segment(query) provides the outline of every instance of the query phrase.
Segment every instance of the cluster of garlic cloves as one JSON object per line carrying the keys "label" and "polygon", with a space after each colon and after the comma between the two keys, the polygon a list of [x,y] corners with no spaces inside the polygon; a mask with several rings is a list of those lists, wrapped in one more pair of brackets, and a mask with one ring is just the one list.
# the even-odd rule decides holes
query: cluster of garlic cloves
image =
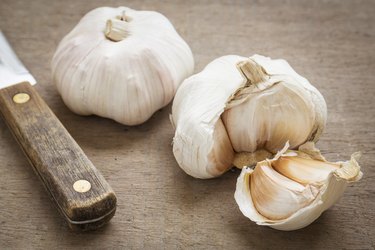
{"label": "cluster of garlic cloves", "polygon": [[318,150],[314,147],[314,143],[309,142],[300,146],[298,150],[287,150],[288,145],[272,159],[259,162],[254,168],[248,167],[243,168],[237,182],[235,194],[235,199],[242,213],[251,220],[260,225],[265,225],[280,230],[290,231],[302,228],[310,224],[315,220],[326,210],[334,204],[342,195],[348,183],[357,181],[363,176],[357,161],[360,157],[360,153],[354,153],[349,161],[332,163],[325,160]]}
{"label": "cluster of garlic cloves", "polygon": [[172,99],[182,81],[193,73],[194,63],[192,52],[186,42],[181,38],[167,18],[161,14],[153,11],[139,11],[125,7],[112,8],[108,7],[102,7],[93,10],[85,15],[70,33],[66,35],[60,43],[53,57],[51,64],[53,81],[62,97],[65,104],[74,112],[81,115],[96,115],[114,120],[125,125],[138,125],[149,119],[155,112],[168,104]]}
{"label": "cluster of garlic cloves", "polygon": [[234,165],[240,167],[253,164],[270,156],[283,148],[284,144],[289,141],[291,148],[295,148],[307,141],[317,141],[325,125],[327,112],[324,99],[317,89],[312,86],[307,80],[296,73],[285,60],[274,60],[259,55],[255,55],[249,58],[231,55],[219,58],[208,64],[203,71],[186,79],[182,84],[177,92],[173,103],[171,119],[176,129],[173,145],[173,151],[176,159],[182,169],[190,175],[199,178],[212,178],[222,174]]}

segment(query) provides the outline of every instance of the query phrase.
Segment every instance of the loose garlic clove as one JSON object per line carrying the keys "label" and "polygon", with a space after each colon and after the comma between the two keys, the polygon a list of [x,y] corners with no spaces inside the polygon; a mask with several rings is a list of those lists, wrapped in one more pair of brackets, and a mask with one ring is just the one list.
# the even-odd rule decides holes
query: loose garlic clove
{"label": "loose garlic clove", "polygon": [[[181,168],[190,175],[199,178],[210,178],[218,176],[234,165],[240,168],[246,165],[251,165],[272,155],[282,148],[288,140],[292,149],[308,141],[317,141],[325,125],[326,119],[326,106],[323,96],[307,80],[299,75],[283,60],[273,60],[264,56],[255,55],[249,58],[231,55],[219,58],[208,64],[203,71],[186,79],[177,91],[173,104],[171,119],[176,129],[173,145],[173,150],[175,157]],[[224,126],[220,138],[228,138],[226,146],[220,146],[228,150],[220,156],[214,158],[210,157],[215,150],[215,140],[214,131],[221,122]],[[233,157],[233,161],[226,166],[216,163],[219,158],[221,163],[228,162]],[[216,165],[216,171],[211,170]]]}
{"label": "loose garlic clove", "polygon": [[194,63],[192,52],[186,42],[181,38],[167,18],[159,13],[151,11],[139,11],[124,7],[113,8],[107,7],[101,7],[88,12],[73,29],[60,43],[53,57],[51,64],[53,80],[66,105],[74,112],[81,115],[96,115],[112,119],[126,125],[135,125],[143,123],[151,117],[154,112],[167,105],[172,99],[182,81],[193,73]]}
{"label": "loose garlic clove", "polygon": [[286,177],[280,174],[267,164],[261,164],[256,167],[251,176],[250,186],[251,196],[255,207],[260,214],[272,220],[280,220],[288,217],[295,212],[311,203],[315,198],[318,191],[315,187],[309,185],[305,186]]}
{"label": "loose garlic clove", "polygon": [[265,225],[277,229],[286,231],[299,229],[308,225],[318,218],[321,214],[335,203],[342,195],[348,183],[357,181],[363,176],[357,161],[360,155],[357,153],[353,154],[350,161],[344,162],[331,163],[324,160],[319,151],[314,146],[312,142],[304,145],[300,146],[299,151],[284,150],[277,154],[274,159],[260,162],[256,165],[254,169],[248,168],[243,168],[241,174],[238,178],[236,188],[235,199],[242,213],[251,220],[260,225]]}
{"label": "loose garlic clove", "polygon": [[340,168],[340,164],[318,161],[304,158],[300,157],[292,157],[284,156],[286,157],[281,157],[272,163],[272,167],[278,172],[283,175],[293,180],[302,184],[308,184],[313,182],[318,183],[325,180],[330,173]]}

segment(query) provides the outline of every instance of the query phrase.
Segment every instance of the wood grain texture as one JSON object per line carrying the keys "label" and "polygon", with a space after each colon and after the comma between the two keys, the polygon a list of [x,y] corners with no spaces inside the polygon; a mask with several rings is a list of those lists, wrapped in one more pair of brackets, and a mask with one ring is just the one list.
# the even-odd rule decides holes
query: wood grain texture
{"label": "wood grain texture", "polygon": [[[107,226],[94,232],[79,234],[70,232],[48,199],[4,123],[0,121],[0,248],[114,249],[375,249],[375,143],[375,88],[374,79],[375,57],[375,1],[367,0],[317,0],[199,1],[170,0],[166,1],[68,0],[62,1],[40,0],[0,0],[0,27],[17,53],[39,82],[38,91],[117,193],[118,203],[116,215]],[[174,132],[168,118],[170,106],[158,112],[146,123],[140,126],[128,127],[97,117],[83,117],[75,115],[66,108],[52,83],[50,72],[50,61],[58,43],[89,10],[101,6],[117,6],[125,4],[132,8],[158,11],[167,16],[192,49],[196,61],[195,72],[201,71],[205,65],[217,57],[228,54],[251,55],[255,53],[287,60],[297,72],[304,76],[322,92],[328,104],[328,123],[318,145],[327,159],[332,161],[348,159],[351,153],[360,150],[364,154],[360,161],[364,175],[361,181],[348,187],[342,199],[311,225],[298,231],[283,232],[259,226],[245,218],[239,210],[233,197],[238,171],[227,173],[219,178],[211,180],[196,180],[186,175],[178,166],[173,156],[171,144]]]}
{"label": "wood grain texture", "polygon": [[[116,209],[116,197],[112,189],[100,173],[94,166],[57,118],[33,88],[28,82],[24,82],[0,90],[0,113],[30,162],[37,175],[38,175],[70,227],[73,229],[79,229],[86,230],[95,229],[102,226],[112,218]],[[92,186],[81,192],[77,192],[74,187],[76,181],[86,180]],[[29,100],[25,102],[19,103],[15,97],[21,93],[28,96]]]}

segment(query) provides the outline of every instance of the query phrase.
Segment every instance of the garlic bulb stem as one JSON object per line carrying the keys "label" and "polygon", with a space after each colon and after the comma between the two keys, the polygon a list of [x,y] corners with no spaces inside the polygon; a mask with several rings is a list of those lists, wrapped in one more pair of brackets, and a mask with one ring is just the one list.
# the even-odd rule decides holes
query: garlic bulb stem
{"label": "garlic bulb stem", "polygon": [[262,82],[266,79],[267,74],[261,65],[260,65],[250,58],[249,60],[242,61],[237,64],[237,67],[240,72],[245,79],[247,80],[247,84],[245,85],[250,85]]}
{"label": "garlic bulb stem", "polygon": [[122,41],[124,39],[129,35],[128,27],[129,27],[125,14],[123,14],[120,19],[111,19],[107,20],[105,32],[105,36],[110,40],[116,42]]}
{"label": "garlic bulb stem", "polygon": [[122,21],[128,22],[132,20],[129,16],[127,16],[125,11],[123,11],[121,16],[118,17],[118,19],[120,19]]}

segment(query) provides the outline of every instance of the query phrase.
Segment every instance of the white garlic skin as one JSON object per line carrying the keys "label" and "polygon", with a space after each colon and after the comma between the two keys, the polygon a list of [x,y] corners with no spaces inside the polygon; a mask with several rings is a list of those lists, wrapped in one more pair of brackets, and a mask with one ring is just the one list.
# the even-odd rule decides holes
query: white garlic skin
{"label": "white garlic skin", "polygon": [[[237,56],[228,56],[219,58],[207,65],[203,71],[188,78],[184,81],[178,90],[174,99],[172,108],[171,121],[176,129],[173,141],[173,153],[180,167],[188,174],[197,178],[211,178],[220,175],[231,167],[231,161],[234,153],[231,145],[228,145],[230,141],[225,131],[224,126],[215,126],[226,106],[226,102],[230,95],[234,93],[243,80],[242,76],[235,70],[226,70],[244,58]],[[211,154],[215,151],[214,147],[225,148],[221,146],[224,142],[228,151],[225,151],[221,154]],[[217,157],[230,158],[222,160],[216,160]],[[214,136],[214,134],[221,134],[221,136]],[[222,141],[217,141],[220,137]],[[218,162],[225,163],[219,165]]]}
{"label": "white garlic skin", "polygon": [[[81,115],[89,115],[93,114],[111,119],[126,125],[135,125],[143,123],[151,117],[153,113],[168,104],[172,99],[177,89],[183,80],[193,73],[194,63],[192,52],[187,44],[178,34],[166,17],[159,13],[151,11],[138,11],[125,7],[112,8],[102,7],[93,10],[86,14],[74,28],[60,43],[51,62],[53,80],[66,105],[74,112]],[[117,24],[119,17],[125,13],[124,32],[119,36],[126,36],[116,42],[109,39],[105,36],[107,21],[112,19]]]}
{"label": "white garlic skin", "polygon": [[[242,213],[251,220],[255,222],[259,225],[269,226],[276,229],[286,231],[296,230],[307,226],[317,219],[322,213],[336,203],[343,194],[348,184],[360,180],[362,176],[357,160],[361,157],[359,153],[353,154],[350,161],[333,163],[328,163],[316,148],[312,141],[300,146],[299,151],[286,151],[287,147],[283,150],[273,159],[260,162],[256,165],[255,170],[245,167],[238,178],[234,197]],[[312,166],[304,166],[303,168],[307,167],[307,172],[302,169],[294,168],[294,173],[290,171],[288,177],[276,171],[276,169],[271,170],[274,163],[283,157],[292,158],[303,158],[313,162]],[[310,179],[308,183],[303,181],[293,181],[290,175]],[[264,167],[273,172],[267,177],[261,173]],[[317,174],[309,175],[309,171],[313,171]],[[289,181],[291,184],[284,184]],[[274,178],[269,178],[272,174]],[[337,165],[337,167],[329,167],[332,166]],[[282,183],[283,179],[287,180]]]}
{"label": "white garlic skin", "polygon": [[[240,62],[248,61],[249,58],[233,55],[229,55],[218,58],[207,65],[201,72],[186,79],[177,91],[173,104],[171,119],[176,129],[173,141],[173,149],[174,155],[180,167],[187,173],[197,178],[212,178],[220,175],[230,168],[233,156],[242,152],[256,153],[258,151],[264,150],[274,153],[283,148],[285,142],[290,141],[291,148],[295,148],[307,141],[317,141],[325,126],[327,114],[327,109],[325,101],[319,91],[304,78],[296,73],[285,60],[273,60],[267,57],[256,55],[250,57],[250,59],[263,68],[267,75],[264,81],[246,87],[246,81],[236,66]],[[226,150],[221,154],[214,155],[210,152],[217,151],[217,146]],[[217,127],[217,123],[222,122],[224,126]],[[223,133],[219,136],[213,135],[216,130],[216,134]]]}

